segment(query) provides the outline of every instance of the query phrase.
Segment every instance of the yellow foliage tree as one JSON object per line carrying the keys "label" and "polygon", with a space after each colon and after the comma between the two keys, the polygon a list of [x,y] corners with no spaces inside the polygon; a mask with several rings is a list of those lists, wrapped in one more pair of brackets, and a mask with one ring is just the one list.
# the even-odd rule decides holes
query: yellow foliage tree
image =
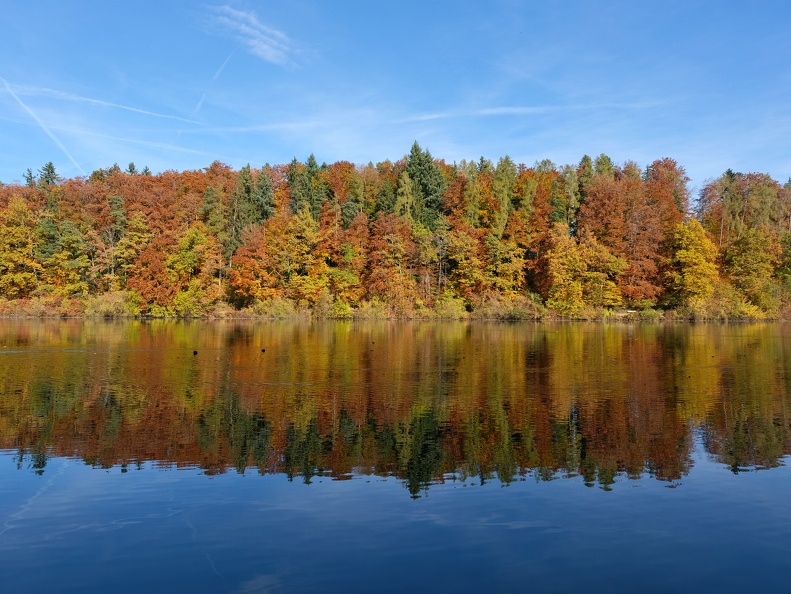
{"label": "yellow foliage tree", "polygon": [[25,297],[35,290],[38,285],[42,266],[34,257],[36,216],[22,197],[15,195],[10,198],[7,208],[0,213],[0,292],[3,296],[14,298]]}
{"label": "yellow foliage tree", "polygon": [[570,236],[568,224],[563,223],[555,223],[550,231],[549,242],[549,249],[546,255],[548,277],[550,286],[546,305],[562,315],[571,316],[576,315],[584,305],[583,296],[583,284],[582,279],[586,269],[580,248],[575,239]]}
{"label": "yellow foliage tree", "polygon": [[678,305],[693,306],[702,304],[712,296],[719,276],[717,262],[718,250],[716,246],[709,238],[707,233],[698,220],[693,218],[677,225],[673,232],[673,255],[670,261],[670,280],[672,293]]}

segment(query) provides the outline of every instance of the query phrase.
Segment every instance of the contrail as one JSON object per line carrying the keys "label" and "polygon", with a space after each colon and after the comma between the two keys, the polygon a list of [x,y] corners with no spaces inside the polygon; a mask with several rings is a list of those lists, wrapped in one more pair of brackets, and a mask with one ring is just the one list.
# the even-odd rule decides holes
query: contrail
{"label": "contrail", "polygon": [[199,124],[200,122],[177,116],[159,113],[146,110],[130,106],[93,98],[85,97],[48,88],[29,88],[31,94],[45,95],[61,99],[124,110],[153,117],[174,120],[192,124]]}
{"label": "contrail", "polygon": [[220,75],[231,58],[234,54],[235,50],[231,52],[231,53],[226,59],[217,71],[213,77],[213,80],[216,80]]}
{"label": "contrail", "polygon": [[[212,82],[216,80],[220,75],[231,58],[234,55],[235,51],[234,49],[229,55],[216,72],[212,78]],[[204,102],[207,95],[208,91],[211,87],[211,85],[207,89],[202,95],[199,101],[196,106],[192,111],[192,115],[196,115],[202,106]]]}
{"label": "contrail", "polygon": [[46,125],[14,92],[8,83],[4,78],[0,77],[0,81],[2,81],[6,90],[16,101],[33,119],[39,126],[62,151],[68,158],[76,168],[80,171],[82,175],[86,174],[62,143]]}
{"label": "contrail", "polygon": [[197,113],[202,106],[206,97],[207,93],[205,90],[195,108],[193,109],[192,114],[193,115],[197,114]]}

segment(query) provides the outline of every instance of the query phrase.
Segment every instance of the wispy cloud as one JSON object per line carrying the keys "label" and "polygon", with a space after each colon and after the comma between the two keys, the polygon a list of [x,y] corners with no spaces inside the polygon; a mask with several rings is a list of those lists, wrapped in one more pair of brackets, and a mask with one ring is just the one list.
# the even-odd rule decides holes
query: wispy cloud
{"label": "wispy cloud", "polygon": [[581,104],[522,106],[517,105],[484,107],[472,109],[458,109],[445,111],[411,115],[398,120],[397,123],[423,122],[456,118],[469,118],[503,116],[520,116],[539,115],[560,112],[572,112],[591,111],[604,109],[639,110],[657,107],[663,103],[658,101],[650,102]]}
{"label": "wispy cloud", "polygon": [[[84,141],[90,138],[94,138],[118,143],[122,143],[161,150],[167,152],[174,152],[206,156],[213,156],[213,153],[187,147],[166,143],[144,140],[136,138],[123,137],[104,134],[84,129],[60,128],[55,128],[60,131],[78,136]],[[110,149],[104,152],[112,152]]]}
{"label": "wispy cloud", "polygon": [[31,87],[17,86],[11,87],[6,83],[7,89],[12,89],[17,95],[28,96],[44,96],[69,101],[123,110],[156,118],[167,119],[193,124],[198,124],[201,122],[173,115],[159,113],[130,106],[93,98],[85,97],[70,93],[48,88]]}
{"label": "wispy cloud", "polygon": [[0,78],[6,90],[11,96],[37,124],[58,147],[81,173],[85,175],[84,171],[59,139],[43,121],[38,116],[33,110],[24,103],[14,91],[9,84],[4,78]]}
{"label": "wispy cloud", "polygon": [[232,35],[252,54],[268,62],[283,66],[294,64],[290,56],[293,51],[292,43],[286,34],[261,23],[255,13],[237,10],[228,6],[217,6],[211,8],[214,16],[213,23]]}

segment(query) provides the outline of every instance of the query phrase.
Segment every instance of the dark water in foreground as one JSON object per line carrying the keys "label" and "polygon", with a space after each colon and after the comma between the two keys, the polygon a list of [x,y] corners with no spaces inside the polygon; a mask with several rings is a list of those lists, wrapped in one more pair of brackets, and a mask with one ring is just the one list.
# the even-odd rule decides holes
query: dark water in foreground
{"label": "dark water in foreground", "polygon": [[436,323],[171,323],[7,322],[0,322],[0,589],[4,592],[132,592],[475,591],[507,588],[522,591],[785,591],[791,548],[791,473],[786,465],[791,445],[791,328],[784,325],[565,325]]}

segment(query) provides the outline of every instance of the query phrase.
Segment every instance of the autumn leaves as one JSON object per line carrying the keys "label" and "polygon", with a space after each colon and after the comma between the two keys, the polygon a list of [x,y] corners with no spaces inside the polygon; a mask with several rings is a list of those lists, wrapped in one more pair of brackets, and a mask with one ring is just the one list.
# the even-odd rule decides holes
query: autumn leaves
{"label": "autumn leaves", "polygon": [[7,301],[55,296],[81,303],[111,295],[127,304],[122,311],[154,315],[196,316],[276,302],[329,317],[351,317],[365,311],[391,316],[463,315],[513,309],[514,303],[530,304],[519,311],[528,316],[596,317],[614,308],[672,308],[684,315],[724,317],[778,315],[786,301],[786,270],[791,270],[789,190],[765,175],[728,173],[704,186],[697,209],[692,209],[684,169],[671,159],[659,159],[643,170],[633,162],[617,165],[604,155],[560,168],[546,160],[527,168],[508,159],[446,164],[415,143],[404,160],[359,166],[346,162],[319,165],[312,156],[307,161],[235,171],[218,162],[200,171],[151,173],[113,167],[84,178],[61,180],[49,168],[24,186],[0,186],[0,290]]}

